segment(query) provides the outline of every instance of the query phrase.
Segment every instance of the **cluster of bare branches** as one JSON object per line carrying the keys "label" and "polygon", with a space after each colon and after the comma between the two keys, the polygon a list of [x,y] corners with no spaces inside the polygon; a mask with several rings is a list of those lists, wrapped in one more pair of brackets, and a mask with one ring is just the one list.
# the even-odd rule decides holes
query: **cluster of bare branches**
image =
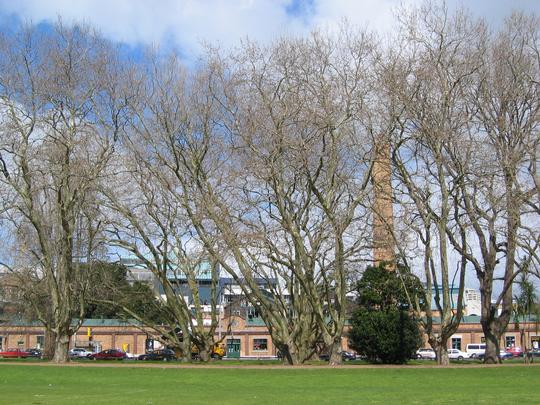
{"label": "cluster of bare branches", "polygon": [[[211,49],[194,69],[186,69],[176,56],[151,52],[134,62],[88,28],[56,26],[52,33],[28,29],[0,37],[0,191],[3,197],[0,214],[16,237],[19,263],[7,263],[15,270],[24,267],[37,276],[51,304],[47,315],[36,308],[39,318],[56,338],[55,360],[65,360],[73,318],[81,320],[87,284],[77,262],[88,262],[106,250],[135,257],[157,278],[164,292],[162,298],[174,325],[152,325],[188,357],[193,344],[205,360],[212,351],[219,314],[219,268],[233,278],[267,324],[274,343],[290,364],[301,363],[313,356],[321,341],[331,355],[331,364],[339,363],[349,294],[361,267],[371,260],[373,221],[386,225],[400,256],[426,281],[427,306],[413,305],[442,364],[447,363],[446,343],[461,321],[466,270],[475,271],[482,295],[482,324],[487,344],[486,361],[497,361],[499,343],[512,311],[512,284],[521,270],[538,267],[540,194],[538,169],[540,54],[537,17],[514,14],[494,33],[484,22],[428,4],[400,16],[400,30],[389,44],[368,33],[344,27],[337,35],[317,32],[306,38],[285,38],[264,46],[250,41],[231,53]],[[396,217],[394,221],[374,203],[373,165],[379,159],[386,159]],[[210,263],[211,301],[204,303],[197,293],[202,263]],[[174,280],[185,279],[191,293],[189,300],[177,292]],[[433,297],[440,319],[435,327],[430,304]],[[451,288],[458,288],[458,303],[452,302]]]}
{"label": "cluster of bare branches", "polygon": [[[496,362],[499,354],[499,343],[512,314],[512,285],[526,263],[534,262],[538,266],[536,255],[539,240],[538,217],[532,214],[538,203],[535,176],[539,137],[540,87],[538,18],[515,13],[508,17],[500,30],[491,32],[485,22],[472,20],[463,10],[453,14],[429,4],[404,18],[404,46],[395,59],[401,63],[396,70],[392,65],[392,78],[387,91],[392,92],[391,98],[400,106],[397,129],[394,133],[392,156],[400,198],[401,212],[409,230],[414,230],[420,243],[429,301],[433,293],[440,320],[438,329],[434,330],[428,307],[425,328],[432,346],[437,350],[439,361],[445,361],[447,342],[458,326],[462,316],[465,270],[470,267],[478,278],[481,295],[481,321],[486,342],[486,362]],[[458,288],[457,302],[452,303],[450,287]]]}
{"label": "cluster of bare branches", "polygon": [[[367,201],[371,160],[371,138],[359,123],[372,86],[368,74],[373,54],[373,41],[368,35],[333,39],[316,34],[305,40],[284,40],[265,48],[249,43],[240,52],[226,57],[212,52],[204,67],[195,72],[186,72],[174,57],[163,60],[150,55],[130,87],[137,90],[130,104],[133,119],[122,144],[124,156],[117,163],[124,174],[103,189],[104,205],[111,213],[110,243],[130,251],[152,268],[162,284],[168,286],[167,273],[179,268],[195,288],[197,272],[193,270],[193,257],[208,257],[233,277],[269,327],[274,342],[289,363],[300,363],[312,357],[320,340],[332,350],[337,360],[344,328],[351,272],[367,250],[369,238]],[[177,302],[184,314],[177,314],[184,334],[206,349],[213,343],[214,329],[198,329],[191,321],[190,305],[186,302]],[[170,287],[165,288],[168,304],[181,300]],[[197,313],[200,305],[195,294],[193,298]]]}
{"label": "cluster of bare branches", "polygon": [[67,355],[69,337],[78,326],[71,323],[73,318],[80,319],[83,310],[84,284],[77,263],[91,258],[98,250],[100,242],[98,237],[100,225],[95,202],[98,180],[112,155],[118,131],[118,115],[125,104],[118,100],[118,87],[122,82],[116,78],[120,76],[117,53],[97,35],[85,27],[68,27],[58,24],[52,33],[39,32],[33,27],[24,28],[15,33],[4,33],[0,39],[1,66],[0,87],[0,110],[2,115],[0,137],[3,200],[1,210],[8,226],[16,236],[16,256],[23,261],[7,264],[16,269],[21,269],[46,286],[48,305],[35,306],[38,319],[45,325],[48,333],[55,336],[55,361],[64,361]]}

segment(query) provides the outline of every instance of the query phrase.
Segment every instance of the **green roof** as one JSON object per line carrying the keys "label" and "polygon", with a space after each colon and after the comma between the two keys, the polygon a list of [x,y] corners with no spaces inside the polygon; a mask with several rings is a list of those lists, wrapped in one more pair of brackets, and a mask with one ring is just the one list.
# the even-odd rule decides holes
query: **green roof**
{"label": "green roof", "polygon": [[[140,322],[134,319],[99,319],[87,319],[83,320],[82,327],[122,327],[135,326],[139,326],[142,324]],[[27,320],[19,318],[13,318],[9,320],[5,320],[2,324],[1,322],[0,325],[9,326],[33,326],[43,326],[41,322],[36,320]],[[71,325],[75,325],[77,321],[73,320]]]}
{"label": "green roof", "polygon": [[103,327],[122,326],[126,327],[127,326],[140,326],[141,324],[140,322],[134,319],[126,319],[128,320],[120,319],[103,319],[97,318],[99,319],[87,319],[83,320],[82,327]]}
{"label": "green roof", "polygon": [[250,318],[248,317],[246,321],[246,325],[249,326],[265,326],[265,324],[264,320],[260,317],[254,317]]}

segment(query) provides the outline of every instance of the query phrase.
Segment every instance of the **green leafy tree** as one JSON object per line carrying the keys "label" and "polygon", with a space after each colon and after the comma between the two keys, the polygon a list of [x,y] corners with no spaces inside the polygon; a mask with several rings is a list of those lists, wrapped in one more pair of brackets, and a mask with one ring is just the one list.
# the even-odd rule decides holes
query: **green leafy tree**
{"label": "green leafy tree", "polygon": [[358,300],[359,306],[353,315],[352,322],[352,327],[349,337],[353,347],[359,353],[367,357],[369,361],[396,364],[401,364],[406,362],[422,344],[421,333],[417,320],[410,314],[409,309],[411,302],[418,300],[423,300],[423,289],[420,281],[403,266],[398,266],[395,271],[388,271],[383,263],[377,267],[368,267],[358,284],[357,289],[359,296]]}
{"label": "green leafy tree", "polygon": [[[524,327],[519,328],[520,320],[525,320],[530,324],[533,318],[536,326],[536,333],[538,333],[538,327],[539,309],[537,303],[537,296],[535,287],[533,282],[529,280],[528,266],[526,264],[521,275],[520,281],[518,283],[520,290],[520,294],[514,296],[515,305],[514,307],[515,325],[520,331],[520,336],[521,344],[524,350],[528,350],[525,334]],[[529,357],[525,355],[525,361],[528,362]]]}
{"label": "green leafy tree", "polygon": [[520,288],[520,294],[513,297],[516,303],[515,310],[516,316],[521,317],[528,317],[529,322],[532,314],[535,314],[537,297],[535,288],[534,283],[530,281],[528,275],[530,274],[525,272],[521,274],[521,278],[518,284]]}
{"label": "green leafy tree", "polygon": [[155,322],[165,323],[169,322],[164,309],[151,288],[148,284],[137,281],[131,283],[126,279],[127,268],[119,263],[96,262],[86,268],[91,272],[88,278],[90,282],[87,290],[89,295],[85,309],[85,318],[115,318],[124,319],[128,318],[151,319]]}

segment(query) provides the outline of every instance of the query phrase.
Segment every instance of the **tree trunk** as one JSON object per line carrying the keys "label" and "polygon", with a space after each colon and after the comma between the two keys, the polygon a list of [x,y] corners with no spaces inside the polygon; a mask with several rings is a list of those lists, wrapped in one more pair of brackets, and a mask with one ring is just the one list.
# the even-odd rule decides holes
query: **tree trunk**
{"label": "tree trunk", "polygon": [[[533,357],[529,355],[529,349],[528,351],[526,342],[525,333],[525,329],[521,329],[520,332],[520,344],[523,349],[524,353],[524,363],[527,364],[531,363],[532,358]],[[530,318],[529,320],[529,325],[530,323]]]}
{"label": "tree trunk", "polygon": [[499,338],[496,334],[491,332],[491,328],[484,328],[484,334],[486,342],[486,346],[484,363],[489,364],[494,364],[501,363],[500,357]]}
{"label": "tree trunk", "polygon": [[184,362],[188,363],[192,361],[192,350],[191,345],[192,347],[191,339],[185,337],[187,335],[184,335],[184,337],[182,344],[182,356],[180,360]]}
{"label": "tree trunk", "polygon": [[302,362],[297,354],[298,353],[293,353],[289,352],[284,358],[285,359],[284,364],[293,365],[293,366],[302,364]]}
{"label": "tree trunk", "polygon": [[182,354],[179,360],[182,362],[186,363],[190,363],[192,360],[192,355],[191,351],[186,351],[182,350]]}
{"label": "tree trunk", "polygon": [[440,342],[436,347],[435,351],[436,355],[436,359],[437,365],[447,366],[449,365],[449,361],[447,345],[447,341],[443,341],[445,342]]}
{"label": "tree trunk", "polygon": [[199,349],[199,359],[201,362],[205,362],[205,363],[209,361],[210,359],[210,355],[208,350],[206,349]]}
{"label": "tree trunk", "polygon": [[293,365],[298,365],[302,364],[305,360],[301,354],[298,349],[291,345],[286,345],[284,346],[283,357],[283,362],[284,364]]}
{"label": "tree trunk", "polygon": [[284,365],[298,365],[302,364],[312,356],[313,350],[308,343],[308,338],[302,339],[289,335],[284,338],[279,334],[275,333],[271,335],[279,351]]}
{"label": "tree trunk", "polygon": [[489,364],[495,364],[500,363],[500,357],[499,340],[504,330],[500,328],[500,324],[497,320],[497,309],[491,303],[491,293],[492,281],[490,277],[488,280],[483,280],[483,285],[481,285],[482,302],[481,323],[484,334],[486,347],[485,354],[484,363]]}
{"label": "tree trunk", "polygon": [[69,334],[61,333],[63,334],[58,334],[55,343],[54,350],[54,355],[52,361],[56,363],[65,363],[69,361],[69,354],[68,356],[70,338]]}
{"label": "tree trunk", "polygon": [[329,365],[332,366],[338,366],[342,364],[342,357],[340,351],[341,346],[339,342],[334,342],[330,347],[330,352]]}
{"label": "tree trunk", "polygon": [[43,358],[48,360],[52,360],[54,356],[55,353],[56,335],[51,329],[47,328],[46,328],[45,332],[44,343]]}

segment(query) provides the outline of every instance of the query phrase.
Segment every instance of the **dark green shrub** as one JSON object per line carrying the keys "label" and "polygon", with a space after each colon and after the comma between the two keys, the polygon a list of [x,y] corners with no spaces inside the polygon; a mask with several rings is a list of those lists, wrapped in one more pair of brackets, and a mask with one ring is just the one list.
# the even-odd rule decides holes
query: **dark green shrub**
{"label": "dark green shrub", "polygon": [[412,357],[422,343],[420,328],[417,321],[408,310],[410,300],[422,301],[424,297],[422,283],[404,267],[399,265],[394,271],[387,270],[383,264],[379,266],[367,268],[357,286],[359,307],[354,313],[352,319],[352,328],[349,335],[351,345],[358,353],[367,357],[369,361],[396,364],[402,364]]}
{"label": "dark green shrub", "polygon": [[422,343],[420,332],[417,321],[409,315],[406,310],[392,309],[384,310],[369,310],[361,308],[354,313],[352,321],[352,329],[350,335],[350,339],[358,353],[367,357],[368,361],[395,364],[402,364],[406,362],[410,359]]}

